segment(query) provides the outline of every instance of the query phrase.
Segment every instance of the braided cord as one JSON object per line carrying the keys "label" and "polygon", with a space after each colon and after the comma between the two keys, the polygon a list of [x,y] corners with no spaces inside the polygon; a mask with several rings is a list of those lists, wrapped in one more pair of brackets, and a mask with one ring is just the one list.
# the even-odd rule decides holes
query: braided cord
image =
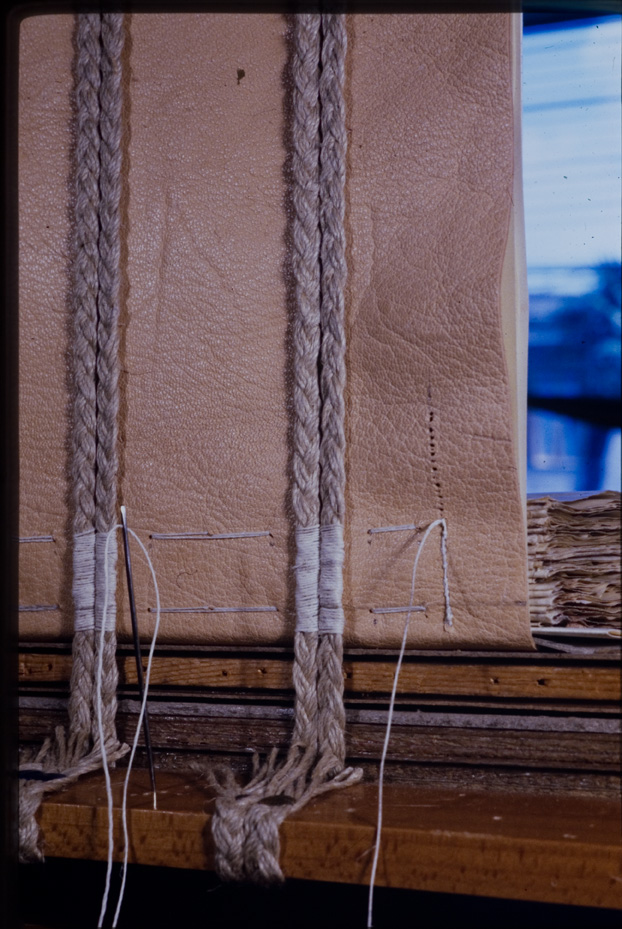
{"label": "braided cord", "polygon": [[[101,613],[105,596],[104,547],[103,542],[116,521],[118,456],[119,362],[120,225],[122,100],[121,81],[121,57],[124,39],[122,14],[103,14],[101,30],[102,46],[100,100],[100,193],[99,212],[100,226],[99,259],[97,386],[97,446],[96,509],[95,517],[98,536],[96,550],[96,627],[102,623]],[[116,745],[115,721],[117,700],[118,671],[116,662],[115,603],[116,577],[116,538],[109,547],[109,621],[105,632],[102,659],[102,720],[106,743]]]}
{"label": "braided cord", "polygon": [[343,91],[346,38],[344,16],[299,13],[295,18],[292,70],[293,80],[293,268],[296,286],[296,314],[293,324],[293,475],[292,500],[296,530],[296,620],[293,673],[295,693],[294,731],[285,762],[277,767],[274,753],[243,789],[227,771],[225,784],[216,783],[220,793],[212,820],[217,870],[224,880],[248,880],[265,885],[284,880],[279,863],[279,827],[284,818],[324,791],[358,782],[363,772],[345,767],[345,712],[343,702],[343,612],[341,607],[345,478],[344,388],[345,368],[344,288],[346,277],[344,222],[344,194],[346,142]]}
{"label": "braided cord", "polygon": [[[40,830],[36,817],[43,796],[77,780],[81,775],[98,769],[102,764],[101,745],[93,733],[96,656],[95,643],[96,610],[98,603],[98,574],[103,570],[97,536],[109,528],[116,504],[116,422],[118,407],[118,334],[120,146],[120,57],[123,43],[121,15],[78,14],[75,21],[76,42],[74,98],[76,119],[73,262],[70,299],[72,322],[72,372],[74,392],[70,474],[73,511],[73,592],[75,613],[68,738],[63,727],[57,727],[54,741],[47,739],[33,760],[23,765],[56,775],[50,779],[20,781],[19,849],[21,861],[42,860]],[[106,750],[110,764],[126,754],[127,746],[118,744],[114,725],[117,679],[115,631],[106,633],[103,654],[103,705]]]}
{"label": "braided cord", "polygon": [[[319,506],[320,402],[318,376],[318,361],[320,349],[320,267],[319,180],[320,116],[319,107],[320,49],[320,16],[316,14],[301,14],[295,17],[294,50],[292,65],[293,91],[292,169],[293,189],[292,194],[294,213],[292,227],[293,251],[292,257],[296,294],[296,314],[293,326],[293,474],[292,501],[297,533],[296,583],[297,623],[301,625],[303,611],[307,613],[310,630],[295,632],[293,679],[296,698],[294,744],[306,748],[317,744],[317,716],[316,669],[319,562],[317,552],[306,555],[304,530],[311,530],[319,524]],[[310,593],[309,597],[303,589],[305,574]]]}
{"label": "braided cord", "polygon": [[321,128],[320,221],[321,237],[321,367],[322,425],[320,452],[321,549],[320,554],[318,681],[320,768],[322,775],[331,776],[343,769],[345,761],[345,712],[343,702],[343,611],[341,599],[343,584],[343,524],[345,512],[345,344],[344,291],[347,275],[344,220],[347,139],[345,121],[344,85],[347,38],[344,15],[323,14],[322,70],[320,82]]}
{"label": "braided cord", "polygon": [[74,96],[76,116],[74,230],[71,304],[73,328],[72,349],[72,371],[74,394],[71,445],[71,489],[73,509],[73,588],[76,627],[72,648],[73,655],[69,705],[70,728],[78,753],[86,750],[91,731],[94,670],[95,480],[96,443],[96,375],[99,224],[99,187],[100,165],[99,102],[101,55],[101,17],[95,13],[77,16]]}

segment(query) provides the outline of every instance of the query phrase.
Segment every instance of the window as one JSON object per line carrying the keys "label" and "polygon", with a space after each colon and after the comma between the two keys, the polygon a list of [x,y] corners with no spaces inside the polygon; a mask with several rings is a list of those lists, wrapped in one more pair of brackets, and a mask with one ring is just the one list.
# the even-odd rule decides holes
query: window
{"label": "window", "polygon": [[523,53],[523,164],[530,313],[528,441],[528,492],[620,489],[620,146],[621,17],[577,18],[525,14]]}

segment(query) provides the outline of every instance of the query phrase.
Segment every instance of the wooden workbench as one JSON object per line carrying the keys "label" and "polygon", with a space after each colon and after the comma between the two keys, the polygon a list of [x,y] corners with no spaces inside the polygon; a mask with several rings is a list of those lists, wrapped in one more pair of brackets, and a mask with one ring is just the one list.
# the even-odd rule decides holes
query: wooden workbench
{"label": "wooden workbench", "polygon": [[[416,788],[392,784],[385,787],[385,812],[377,886],[622,909],[622,850],[619,801],[572,794],[561,796]],[[281,827],[282,865],[286,877],[355,884],[368,883],[375,831],[377,791],[375,785],[364,784],[325,795],[286,820]],[[147,770],[139,769],[132,773],[129,802],[130,861],[138,864],[206,870],[214,867],[210,823],[215,795],[205,779],[196,775],[161,772],[158,777],[158,810],[154,812]],[[103,776],[96,774],[45,800],[39,815],[45,838],[46,856],[104,861],[107,854],[107,811]],[[123,770],[112,772],[115,807],[115,860],[122,858],[120,804]]]}

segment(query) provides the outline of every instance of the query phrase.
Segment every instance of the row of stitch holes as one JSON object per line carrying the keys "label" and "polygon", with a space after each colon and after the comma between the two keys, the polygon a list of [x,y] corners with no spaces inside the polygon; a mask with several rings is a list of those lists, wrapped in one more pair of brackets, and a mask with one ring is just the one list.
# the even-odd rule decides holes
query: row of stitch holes
{"label": "row of stitch holes", "polygon": [[429,442],[431,462],[432,475],[439,507],[439,512],[442,518],[444,510],[444,504],[440,481],[438,478],[438,467],[436,461],[436,448],[434,428],[433,426],[434,412],[430,409],[429,414],[428,430],[429,432]]}
{"label": "row of stitch holes", "polygon": [[[429,415],[428,429],[429,431],[429,443],[431,462],[432,476],[437,498],[440,516],[444,516],[444,502],[440,480],[438,478],[438,467],[436,463],[436,447],[434,430],[433,426],[434,412],[430,410]],[[371,537],[368,541],[368,545],[372,544]]]}

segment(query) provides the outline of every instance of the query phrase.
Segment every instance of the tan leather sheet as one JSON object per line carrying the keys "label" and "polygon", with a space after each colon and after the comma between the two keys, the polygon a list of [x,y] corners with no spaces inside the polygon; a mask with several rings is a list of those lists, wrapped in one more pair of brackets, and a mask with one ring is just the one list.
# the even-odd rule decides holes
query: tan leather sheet
{"label": "tan leather sheet", "polygon": [[[515,25],[509,15],[411,16],[348,16],[347,121],[349,144],[347,189],[348,283],[346,302],[348,336],[346,561],[344,599],[347,645],[396,646],[402,637],[404,613],[378,612],[408,605],[412,565],[421,532],[368,533],[375,528],[447,519],[450,588],[455,627],[444,632],[440,539],[432,536],[420,561],[415,602],[427,610],[412,615],[411,646],[531,648],[527,606],[526,545],[517,436],[523,435],[524,317],[516,308],[522,277],[520,214],[512,213],[512,192],[521,191],[514,170],[518,115],[513,104]],[[120,502],[126,502],[131,525],[150,546],[163,604],[161,641],[252,644],[285,643],[293,638],[293,529],[289,507],[290,406],[288,341],[293,299],[288,257],[288,21],[273,15],[142,14],[129,17],[125,57],[122,394]],[[69,230],[71,16],[25,19],[20,36],[20,371],[21,447],[20,536],[53,536],[54,541],[21,543],[21,604],[59,608],[20,613],[23,637],[68,637],[71,633],[66,460],[70,387],[67,381],[67,238]],[[136,591],[143,633],[153,629],[155,599],[147,571],[135,556]],[[191,533],[263,533],[254,537],[192,540],[156,536]],[[118,591],[121,635],[129,633],[123,582]]]}

